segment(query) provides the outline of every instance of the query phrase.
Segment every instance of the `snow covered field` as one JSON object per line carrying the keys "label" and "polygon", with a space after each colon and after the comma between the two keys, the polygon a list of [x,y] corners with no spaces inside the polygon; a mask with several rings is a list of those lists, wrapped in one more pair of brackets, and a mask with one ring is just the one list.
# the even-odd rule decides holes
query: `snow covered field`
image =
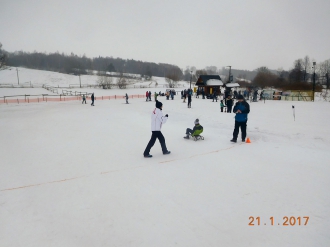
{"label": "snow covered field", "polygon": [[[18,71],[19,79],[20,83],[18,84],[16,67],[7,67],[9,68],[0,71],[0,84],[8,84],[16,86],[22,86],[29,87],[32,83],[33,87],[42,87],[42,85],[46,85],[56,87],[69,87],[70,85],[73,87],[79,87],[81,81],[82,86],[87,84],[92,85],[97,84],[98,76],[96,75],[81,75],[81,79],[79,80],[79,76],[49,71],[30,69],[18,67]],[[157,87],[155,84],[158,83],[158,87],[162,89],[164,84],[166,84],[165,77],[152,77],[152,81],[143,81],[130,79],[131,82],[138,87],[143,86]],[[117,78],[115,76],[113,79],[113,83],[116,83]],[[178,82],[181,84],[186,84],[186,82]],[[135,76],[131,74],[127,75]],[[138,77],[140,75],[134,75]]]}
{"label": "snow covered field", "polygon": [[[142,99],[132,99],[128,105],[122,100],[95,101],[95,108],[77,101],[39,104],[0,104],[0,223],[0,246],[42,247],[47,246],[125,246],[197,246],[261,246],[330,246],[330,158],[329,154],[330,140],[329,116],[330,104],[325,102],[291,102],[271,101],[251,103],[247,132],[252,143],[230,143],[234,124],[234,114],[220,113],[219,103],[193,98],[191,110],[177,97],[173,102],[160,98],[164,105],[163,112],[169,114],[169,119],[162,129],[168,148],[172,153],[167,156],[163,156],[158,141],[151,151],[152,159],[143,158],[142,153],[150,138],[150,114],[154,107],[154,102],[146,102]],[[182,138],[187,127],[192,127],[196,117],[204,127],[204,141],[186,140]],[[285,217],[301,217],[301,225],[283,225]],[[292,117],[292,103],[296,110],[296,121]],[[255,217],[254,226],[249,226],[251,216]],[[260,226],[255,218],[260,216]],[[270,217],[275,217],[272,227]],[[306,216],[310,219],[304,226]],[[119,90],[123,95],[127,90]]]}

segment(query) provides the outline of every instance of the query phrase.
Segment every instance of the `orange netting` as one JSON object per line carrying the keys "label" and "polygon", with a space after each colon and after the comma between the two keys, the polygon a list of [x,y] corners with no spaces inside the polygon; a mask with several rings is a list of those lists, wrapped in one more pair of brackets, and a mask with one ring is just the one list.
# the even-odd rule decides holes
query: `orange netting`
{"label": "orange netting", "polygon": [[[48,97],[28,98],[28,97],[23,99],[15,98],[17,99],[12,98],[4,97],[4,99],[0,99],[0,104],[16,103],[20,104],[21,103],[31,103],[52,102],[56,102],[75,101],[82,101],[82,98],[79,96],[59,96],[55,97]],[[121,99],[125,99],[126,95],[114,95],[110,96],[103,96],[95,97],[95,100],[102,100]],[[128,95],[129,99],[140,98],[145,98],[145,95],[142,95],[136,94],[134,95]],[[89,96],[87,100],[91,100]]]}

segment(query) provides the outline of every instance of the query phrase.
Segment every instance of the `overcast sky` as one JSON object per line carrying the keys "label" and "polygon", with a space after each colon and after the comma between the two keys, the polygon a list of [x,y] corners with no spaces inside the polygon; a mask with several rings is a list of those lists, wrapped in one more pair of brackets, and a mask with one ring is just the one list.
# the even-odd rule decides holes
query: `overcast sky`
{"label": "overcast sky", "polygon": [[330,0],[175,0],[141,0],[137,1],[117,0],[0,0],[0,40],[4,49],[11,52],[19,50],[28,51],[73,53],[90,57],[101,56],[109,56],[153,62],[174,64],[182,68],[193,66],[200,68],[213,65],[219,68],[230,64],[232,68],[252,70],[264,65],[272,69],[280,68],[290,69],[294,61],[307,55],[319,62],[330,58]]}

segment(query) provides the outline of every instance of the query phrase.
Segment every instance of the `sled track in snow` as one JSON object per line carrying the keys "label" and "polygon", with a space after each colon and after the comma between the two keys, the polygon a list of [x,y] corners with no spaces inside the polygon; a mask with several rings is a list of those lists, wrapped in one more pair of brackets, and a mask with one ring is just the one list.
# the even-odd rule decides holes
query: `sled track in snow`
{"label": "sled track in snow", "polygon": [[[0,192],[7,191],[9,191],[34,187],[45,185],[55,183],[65,182],[83,178],[84,178],[90,175],[84,175],[77,177],[69,178],[47,182],[22,186],[10,188],[8,188],[0,190]],[[222,149],[211,151],[210,152],[193,155],[189,157],[169,160],[159,162],[159,164],[169,163],[175,161],[184,160],[196,157],[201,156],[207,155],[219,152],[228,150],[243,144],[244,143],[240,143],[235,145],[235,144],[230,147]],[[101,175],[118,172],[129,170],[137,169],[142,167],[153,166],[152,165],[148,164],[150,165],[145,165],[128,168],[116,170],[102,172],[98,173]]]}

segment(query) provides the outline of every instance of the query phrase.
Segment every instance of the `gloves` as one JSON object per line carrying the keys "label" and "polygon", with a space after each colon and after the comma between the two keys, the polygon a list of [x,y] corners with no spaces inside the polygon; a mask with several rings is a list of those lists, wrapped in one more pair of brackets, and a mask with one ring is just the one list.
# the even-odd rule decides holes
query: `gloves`
{"label": "gloves", "polygon": [[168,117],[168,114],[166,114],[165,117]]}

